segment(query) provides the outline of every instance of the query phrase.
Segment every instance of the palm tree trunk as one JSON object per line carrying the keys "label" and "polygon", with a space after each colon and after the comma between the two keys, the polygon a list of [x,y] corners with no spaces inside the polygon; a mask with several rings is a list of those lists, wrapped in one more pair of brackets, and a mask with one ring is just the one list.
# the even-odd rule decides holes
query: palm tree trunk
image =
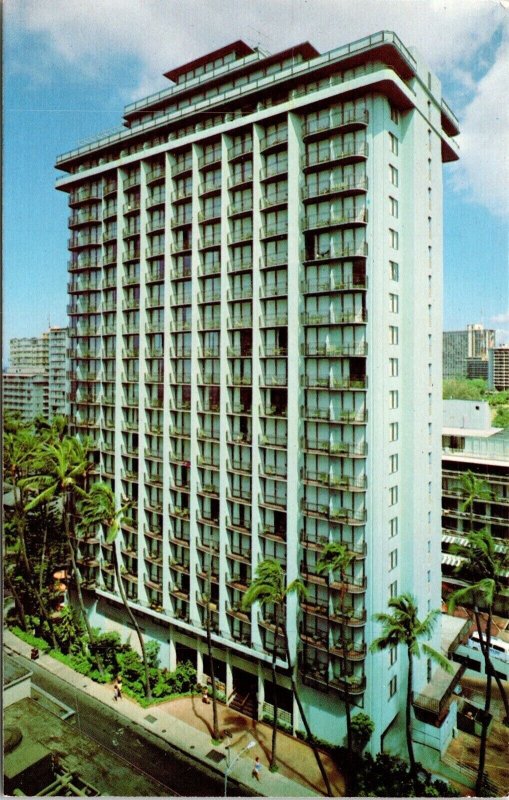
{"label": "palm tree trunk", "polygon": [[210,674],[212,691],[213,731],[212,735],[214,740],[219,740],[220,736],[218,715],[216,689],[215,672],[214,667],[211,632],[211,621],[210,594],[206,606],[206,627]]}
{"label": "palm tree trunk", "polygon": [[21,599],[14,586],[14,582],[13,582],[6,566],[4,573],[6,581],[10,590],[14,600],[18,618],[22,629],[26,631],[27,627],[25,612],[23,604]]}
{"label": "palm tree trunk", "polygon": [[145,673],[145,695],[148,700],[152,698],[151,692],[149,671],[144,642],[138,623],[129,605],[128,599],[124,588],[119,566],[116,547],[117,543],[113,541],[112,553],[116,579],[123,604],[136,632],[139,641]]}
{"label": "palm tree trunk", "polygon": [[278,703],[277,680],[276,666],[277,654],[277,640],[279,633],[279,604],[275,604],[275,620],[274,641],[271,666],[273,690],[273,719],[272,734],[270,771],[276,770],[277,765],[276,755],[278,720]]}
{"label": "palm tree trunk", "polygon": [[[79,569],[77,565],[75,552],[70,533],[69,518],[70,512],[65,494],[62,499],[63,501],[63,511],[64,531],[72,566],[72,573],[75,580],[80,612],[86,628],[89,642],[92,646],[95,642],[95,636],[91,626],[86,612],[81,585],[81,577]],[[95,658],[100,674],[104,674],[104,667],[101,656],[96,651]]]}
{"label": "palm tree trunk", "polygon": [[215,673],[213,657],[211,630],[211,619],[212,611],[210,607],[211,599],[212,558],[212,540],[210,546],[209,561],[207,577],[207,587],[208,597],[206,607],[206,627],[210,674],[212,690],[213,732],[213,738],[218,741],[220,737],[218,714],[216,688]]}
{"label": "palm tree trunk", "polygon": [[39,591],[42,592],[43,590],[44,579],[45,565],[46,556],[47,536],[48,532],[47,517],[46,513],[44,513],[44,531],[40,565],[39,566]]}
{"label": "palm tree trunk", "polygon": [[[478,632],[481,649],[485,662],[485,669],[489,669],[490,674],[495,680],[500,693],[504,708],[505,714],[504,723],[507,727],[509,724],[509,704],[506,690],[501,679],[496,672],[491,661],[491,656],[482,636],[482,632],[479,612],[478,608],[474,608],[474,613],[476,621],[477,632]],[[492,615],[492,608],[490,605],[489,610]]]}
{"label": "palm tree trunk", "polygon": [[412,706],[413,684],[413,657],[408,647],[408,673],[407,686],[406,709],[406,735],[411,777],[413,782],[416,795],[418,791],[417,784],[417,777],[415,757],[413,748],[412,729]]}
{"label": "palm tree trunk", "polygon": [[488,620],[486,632],[486,641],[483,640],[479,611],[477,607],[474,610],[481,648],[484,658],[485,663],[486,683],[484,714],[482,723],[480,745],[478,771],[476,783],[476,796],[482,796],[484,781],[484,773],[487,743],[488,723],[488,716],[490,711],[491,701],[492,677],[492,668],[490,660],[489,652],[491,636],[491,629],[492,615],[490,606],[488,614]]}
{"label": "palm tree trunk", "polygon": [[[27,554],[24,527],[25,522],[21,522],[18,527],[18,532],[20,544],[20,549],[25,570],[27,575],[27,579],[34,593],[42,616],[48,627],[50,635],[52,646],[54,650],[58,650],[58,644],[52,620],[46,606],[41,594],[37,588],[32,569]],[[20,494],[20,504],[23,508],[23,502]]]}
{"label": "palm tree trunk", "polygon": [[347,678],[348,662],[346,651],[346,644],[347,646],[344,618],[345,585],[346,577],[343,571],[340,576],[342,588],[341,591],[341,615],[340,632],[342,652],[343,653],[342,662],[342,668],[345,679],[344,683],[345,689],[344,698],[347,726],[347,747],[349,759],[352,759],[353,749],[351,723],[351,707],[348,682]]}
{"label": "palm tree trunk", "polygon": [[310,728],[297,690],[295,677],[290,655],[288,639],[285,623],[282,623],[282,630],[284,638],[287,664],[291,682],[292,690],[296,700],[301,718],[306,731],[308,741],[311,747],[325,785],[327,794],[331,798],[333,794],[328,777],[322,762]]}

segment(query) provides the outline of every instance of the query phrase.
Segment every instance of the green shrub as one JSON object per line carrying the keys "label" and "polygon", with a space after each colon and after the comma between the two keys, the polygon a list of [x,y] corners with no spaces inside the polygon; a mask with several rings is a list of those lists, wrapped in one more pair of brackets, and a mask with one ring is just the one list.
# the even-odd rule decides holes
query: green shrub
{"label": "green shrub", "polygon": [[16,636],[27,643],[33,647],[37,648],[43,652],[48,652],[50,649],[50,645],[43,639],[27,632],[22,630],[19,626],[14,626],[11,630]]}

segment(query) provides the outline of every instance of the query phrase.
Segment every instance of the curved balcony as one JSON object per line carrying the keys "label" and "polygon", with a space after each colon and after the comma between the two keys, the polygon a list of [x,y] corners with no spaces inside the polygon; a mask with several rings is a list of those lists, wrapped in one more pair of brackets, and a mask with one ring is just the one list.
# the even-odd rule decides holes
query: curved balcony
{"label": "curved balcony", "polygon": [[304,140],[309,140],[320,137],[321,135],[332,131],[341,130],[344,132],[364,128],[368,125],[369,115],[367,109],[361,110],[355,109],[350,111],[345,111],[342,113],[335,113],[331,116],[327,117],[307,120],[303,125],[302,134]]}
{"label": "curved balcony", "polygon": [[303,231],[337,227],[349,226],[359,224],[367,224],[368,218],[368,214],[367,209],[363,208],[356,212],[353,211],[346,215],[326,214],[308,214],[305,218],[303,224]]}
{"label": "curved balcony", "polygon": [[328,439],[320,439],[312,437],[303,437],[301,443],[304,450],[310,452],[327,453],[330,455],[344,457],[366,457],[368,449],[367,443],[363,442],[358,444],[343,442],[332,442]]}
{"label": "curved balcony", "polygon": [[357,324],[362,324],[367,322],[367,310],[363,310],[350,312],[338,313],[327,312],[323,313],[316,313],[304,312],[301,316],[301,321],[304,326],[333,326]]}
{"label": "curved balcony", "polygon": [[312,389],[345,390],[354,391],[367,389],[367,378],[354,380],[349,378],[334,378],[330,376],[324,377],[317,377],[303,376],[301,380],[301,385],[306,388]]}
{"label": "curved balcony", "polygon": [[337,183],[333,182],[327,185],[305,186],[302,190],[302,197],[304,201],[311,201],[326,197],[336,196],[365,194],[368,190],[368,177],[351,178]]}

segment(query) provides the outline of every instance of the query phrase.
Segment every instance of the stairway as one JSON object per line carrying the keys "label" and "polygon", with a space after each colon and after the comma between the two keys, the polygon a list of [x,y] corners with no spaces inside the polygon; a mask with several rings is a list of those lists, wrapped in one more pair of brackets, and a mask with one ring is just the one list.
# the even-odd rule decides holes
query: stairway
{"label": "stairway", "polygon": [[253,719],[257,718],[256,717],[257,706],[256,701],[256,696],[249,692],[247,694],[243,693],[235,692],[228,707]]}

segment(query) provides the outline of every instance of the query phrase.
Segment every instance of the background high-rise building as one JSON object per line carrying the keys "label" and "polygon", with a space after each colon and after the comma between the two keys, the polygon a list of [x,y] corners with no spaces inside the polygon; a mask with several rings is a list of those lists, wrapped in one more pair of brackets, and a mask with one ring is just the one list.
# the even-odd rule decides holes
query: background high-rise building
{"label": "background high-rise building", "polygon": [[56,415],[67,414],[66,383],[66,364],[68,340],[67,328],[51,327],[39,337],[10,339],[10,353],[8,370],[3,375],[3,409],[19,413],[23,419],[29,420],[39,416],[51,419]]}
{"label": "background high-rise building", "polygon": [[459,377],[477,378],[476,377],[488,378],[488,355],[489,349],[495,346],[495,330],[485,329],[482,324],[469,324],[465,330],[455,331],[447,331],[443,333],[443,375],[444,379]]}
{"label": "background high-rise building", "polygon": [[[442,162],[457,159],[457,122],[441,96],[439,80],[393,33],[383,32],[321,55],[308,42],[270,57],[239,41],[165,74],[175,85],[126,107],[124,129],[60,156],[58,187],[70,195],[71,420],[77,434],[93,434],[98,474],[135,505],[116,544],[124,585],[133,608],[144,617],[144,632],[160,641],[163,665],[191,657],[201,678],[209,672],[205,634],[206,598],[211,599],[216,673],[230,698],[241,697],[254,714],[272,713],[270,664],[274,641],[273,608],[243,610],[241,601],[261,559],[277,558],[290,582],[300,574],[307,586],[306,600],[289,597],[286,618],[290,650],[315,734],[340,740],[345,733],[344,691],[375,720],[374,750],[400,731],[407,660],[399,653],[370,653],[369,644],[379,631],[372,618],[394,595],[411,590],[423,615],[440,605],[440,497],[442,253]],[[94,623],[122,629],[125,622],[111,567],[111,548],[95,537],[78,545]],[[321,551],[327,541],[344,543],[354,557],[344,575],[326,576],[316,570]],[[301,725],[288,676],[281,668],[280,711],[293,727]],[[416,663],[415,689],[425,685],[432,666]],[[349,641],[344,653],[339,640],[343,624]]]}
{"label": "background high-rise building", "polygon": [[509,345],[497,347],[493,347],[489,353],[489,370],[488,379],[490,387],[494,388],[500,391],[509,390]]}

